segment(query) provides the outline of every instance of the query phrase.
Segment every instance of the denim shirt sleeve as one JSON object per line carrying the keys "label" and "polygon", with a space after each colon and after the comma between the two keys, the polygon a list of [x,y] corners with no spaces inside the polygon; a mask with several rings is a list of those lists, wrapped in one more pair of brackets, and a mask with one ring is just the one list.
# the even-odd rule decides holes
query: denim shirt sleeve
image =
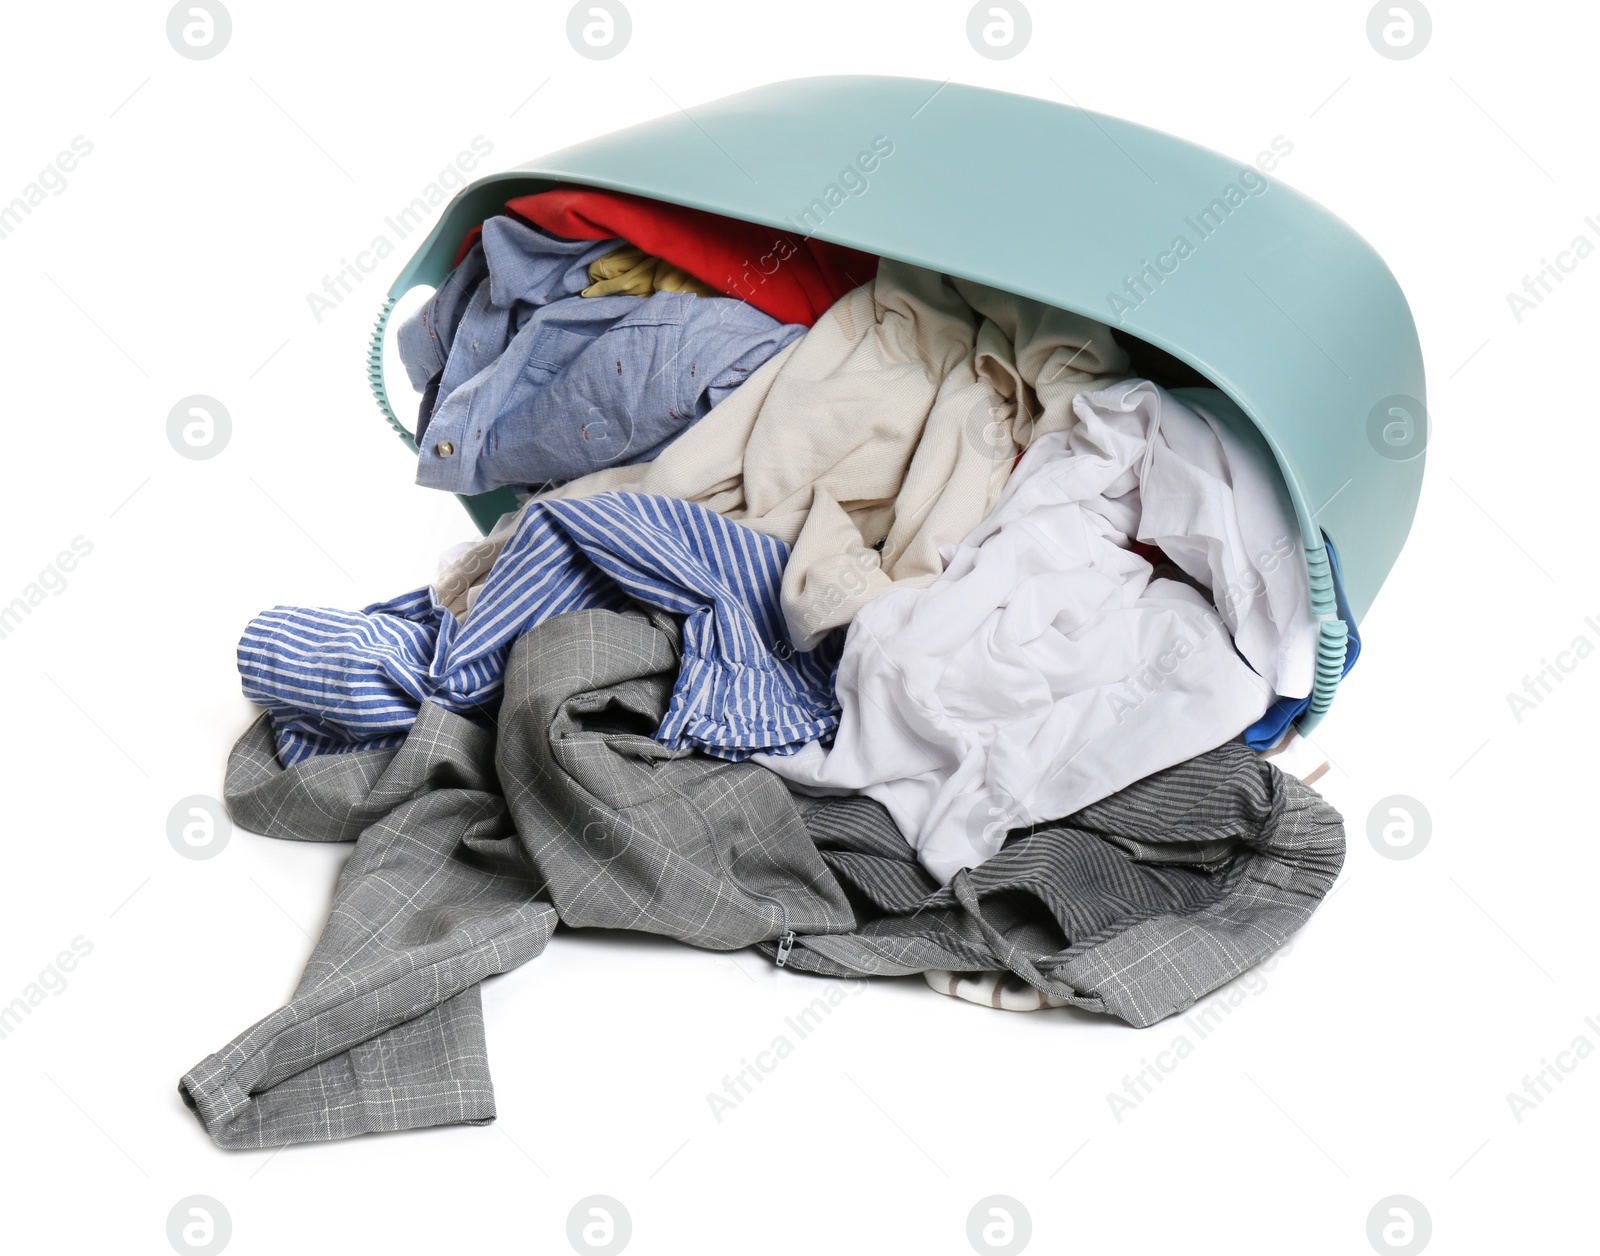
{"label": "denim shirt sleeve", "polygon": [[[483,235],[440,286],[432,298],[403,323],[397,335],[397,347],[413,388],[421,392],[436,373],[444,372],[439,395],[443,397],[506,347],[521,322],[538,307],[576,295],[589,284],[588,267],[593,261],[620,246],[621,240],[579,241],[561,239],[512,218],[497,215],[483,223]],[[457,360],[458,336],[464,336],[469,356],[481,359],[473,370]]]}
{"label": "denim shirt sleeve", "polygon": [[467,495],[496,487],[564,481],[603,467],[648,459],[705,413],[761,363],[803,333],[803,327],[782,324],[741,301],[665,292],[646,297],[612,296],[586,299],[572,294],[587,283],[587,262],[616,246],[615,240],[571,257],[572,269],[582,259],[582,284],[569,273],[563,283],[530,262],[528,248],[544,235],[514,222],[515,232],[484,233],[489,279],[479,284],[456,332],[419,461],[417,483]]}
{"label": "denim shirt sleeve", "polygon": [[414,312],[401,326],[397,334],[397,347],[413,388],[422,391],[433,376],[443,370],[447,362],[454,334],[474,293],[488,274],[482,246],[479,242],[468,253],[427,302]]}

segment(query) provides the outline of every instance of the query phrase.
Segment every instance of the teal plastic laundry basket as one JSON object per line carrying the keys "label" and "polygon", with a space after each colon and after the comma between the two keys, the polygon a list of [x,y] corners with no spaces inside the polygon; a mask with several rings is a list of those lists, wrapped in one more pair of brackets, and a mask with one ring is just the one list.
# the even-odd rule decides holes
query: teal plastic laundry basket
{"label": "teal plastic laundry basket", "polygon": [[[512,198],[569,183],[621,191],[795,232],[979,282],[1106,322],[1186,362],[1231,400],[1218,418],[1254,426],[1280,467],[1305,540],[1313,611],[1323,619],[1315,686],[1300,728],[1308,732],[1329,707],[1343,670],[1347,627],[1338,614],[1324,533],[1337,547],[1347,610],[1359,623],[1389,573],[1409,532],[1420,490],[1427,430],[1424,375],[1415,324],[1396,279],[1368,244],[1330,211],[1250,166],[1162,132],[1055,102],[921,79],[845,76],[783,81],[637,125],[478,180],[461,191],[392,285],[372,336],[368,376],[385,418],[410,443],[387,398],[382,362],[388,316],[406,290],[443,281],[466,233]],[[516,503],[508,489],[462,500],[482,531]],[[893,150],[864,177],[855,156],[884,138]]]}

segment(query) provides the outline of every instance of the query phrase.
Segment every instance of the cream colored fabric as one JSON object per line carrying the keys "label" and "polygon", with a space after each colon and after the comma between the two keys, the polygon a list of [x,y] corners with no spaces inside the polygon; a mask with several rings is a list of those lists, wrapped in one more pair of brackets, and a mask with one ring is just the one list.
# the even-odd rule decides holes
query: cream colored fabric
{"label": "cream colored fabric", "polygon": [[1066,1001],[1055,995],[1036,989],[1009,971],[985,971],[961,973],[944,970],[927,970],[922,975],[929,986],[942,994],[995,1009],[1026,1012],[1067,1006]]}
{"label": "cream colored fabric", "polygon": [[1258,752],[1263,759],[1271,762],[1282,771],[1299,779],[1308,786],[1316,783],[1329,769],[1331,761],[1323,750],[1291,727],[1273,747]]}
{"label": "cream colored fabric", "polygon": [[[995,290],[885,259],[874,281],[841,298],[805,336],[769,360],[733,394],[648,463],[601,470],[545,494],[566,498],[620,490],[685,498],[794,546],[784,577],[782,602],[795,646],[809,650],[831,629],[849,623],[861,606],[896,585],[925,586],[943,570],[940,547],[954,544],[980,523],[997,501],[1016,457],[1036,436],[1070,425],[1072,396],[1105,385],[1128,365],[1105,325]],[[459,614],[505,538],[491,536],[444,572],[437,586],[442,600]]]}
{"label": "cream colored fabric", "polygon": [[502,516],[491,531],[480,540],[458,548],[435,579],[434,586],[437,597],[458,619],[464,621],[483,586],[490,568],[509,538],[521,516],[520,511]]}
{"label": "cream colored fabric", "polygon": [[716,289],[661,258],[651,255],[632,245],[625,245],[593,261],[589,267],[590,286],[582,290],[581,296],[591,298],[618,294],[645,297],[661,292],[685,292],[708,297],[724,295]]}

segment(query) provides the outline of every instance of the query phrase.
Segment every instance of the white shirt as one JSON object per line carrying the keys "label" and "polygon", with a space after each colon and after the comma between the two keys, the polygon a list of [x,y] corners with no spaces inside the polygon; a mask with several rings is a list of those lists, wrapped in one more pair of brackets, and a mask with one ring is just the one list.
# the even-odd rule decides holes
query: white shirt
{"label": "white shirt", "polygon": [[[949,552],[946,570],[928,587],[892,589],[860,609],[851,627],[837,678],[842,722],[833,748],[759,760],[804,790],[826,793],[860,790],[884,804],[927,868],[942,881],[996,853],[1011,828],[1067,816],[1143,777],[1216,747],[1260,717],[1277,691],[1303,697],[1311,683],[1316,634],[1299,531],[1275,466],[1260,465],[1265,455],[1148,381],[1127,381],[1074,399],[1075,426],[1035,439],[988,518]],[[1127,547],[1135,539],[1160,546],[1182,570],[1207,588],[1230,590],[1219,613],[1203,593],[1182,580],[1155,578],[1151,564]]]}

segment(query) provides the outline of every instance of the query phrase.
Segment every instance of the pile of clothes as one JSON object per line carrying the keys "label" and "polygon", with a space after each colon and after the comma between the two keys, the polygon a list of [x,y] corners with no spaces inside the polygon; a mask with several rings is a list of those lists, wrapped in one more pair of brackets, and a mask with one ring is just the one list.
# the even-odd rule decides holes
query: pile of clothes
{"label": "pile of clothes", "polygon": [[1215,388],[1166,387],[1136,370],[1129,344],[1095,321],[959,278],[698,211],[584,188],[514,199],[464,242],[454,272],[399,332],[401,355],[419,393],[418,482],[465,494],[511,485],[523,504],[421,588],[359,610],[276,606],[248,624],[238,650],[244,690],[265,712],[232,752],[225,791],[236,824],[290,840],[354,840],[328,925],[293,1000],[186,1074],[179,1089],[219,1145],[244,1148],[494,1117],[477,983],[539,954],[556,926],[644,929],[715,950],[759,946],[783,966],[830,976],[924,974],[934,989],[1008,1008],[1083,1007],[1144,1027],[1179,1011],[1262,960],[1306,920],[1334,882],[1344,855],[1342,819],[1306,782],[1280,769],[1312,689],[1317,638],[1301,535],[1279,472],[1254,426]]}

